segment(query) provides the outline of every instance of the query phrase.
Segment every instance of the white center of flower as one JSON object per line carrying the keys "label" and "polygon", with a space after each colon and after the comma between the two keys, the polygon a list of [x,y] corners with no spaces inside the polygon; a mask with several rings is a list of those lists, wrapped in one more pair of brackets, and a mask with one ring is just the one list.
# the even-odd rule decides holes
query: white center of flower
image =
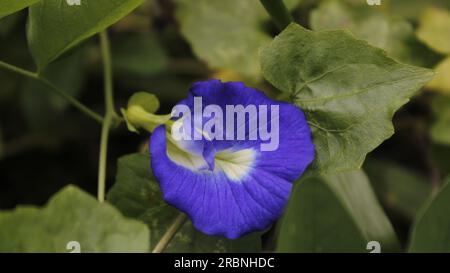
{"label": "white center of flower", "polygon": [[[253,165],[255,160],[255,151],[249,148],[236,151],[230,150],[230,149],[217,152],[214,157],[214,172],[224,172],[229,179],[234,181],[238,181],[244,177],[249,172]],[[168,140],[167,145],[167,154],[170,159],[177,164],[194,171],[199,171],[208,169],[208,166],[203,157],[189,152],[185,150],[181,147],[172,139],[170,135],[166,135]]]}
{"label": "white center of flower", "polygon": [[235,181],[239,180],[245,176],[249,172],[253,165],[255,158],[255,153],[253,149],[241,149],[243,150],[236,151],[226,150],[216,153],[214,161],[215,163],[215,171],[222,171],[226,174],[228,178]]}

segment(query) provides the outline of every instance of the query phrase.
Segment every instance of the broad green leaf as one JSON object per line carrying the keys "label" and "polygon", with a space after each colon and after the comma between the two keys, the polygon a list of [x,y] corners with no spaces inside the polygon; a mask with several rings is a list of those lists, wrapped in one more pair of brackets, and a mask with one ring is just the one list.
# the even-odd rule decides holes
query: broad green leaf
{"label": "broad green leaf", "polygon": [[[201,59],[207,62],[211,68],[218,69],[230,69],[235,71],[250,79],[260,79],[260,66],[258,56],[258,51],[260,47],[270,42],[270,36],[263,28],[263,23],[269,20],[269,17],[261,4],[258,0],[198,0],[194,1],[188,0],[175,0],[176,6],[176,17],[180,21],[182,33],[190,43],[195,54]],[[286,1],[286,5],[290,8],[294,7],[300,2],[297,0]]]}
{"label": "broad green leaf", "polygon": [[281,221],[277,250],[281,252],[368,252],[366,246],[369,241],[380,241],[382,252],[398,251],[398,242],[394,230],[379,204],[364,172],[359,170],[331,176],[312,177],[301,181],[295,186],[285,214]]}
{"label": "broad green leaf", "polygon": [[36,3],[41,0],[0,0],[0,19],[5,16],[16,12],[23,9]]}
{"label": "broad green leaf", "polygon": [[366,160],[364,164],[364,168],[370,180],[378,198],[385,207],[398,213],[409,220],[415,219],[414,218],[419,209],[430,195],[431,193],[431,188],[429,182],[420,174],[399,165],[394,162],[377,160]]}
{"label": "broad green leaf", "polygon": [[437,96],[433,98],[432,104],[432,108],[435,116],[435,120],[430,129],[430,135],[432,140],[436,143],[446,145],[450,145],[450,98],[445,96]]}
{"label": "broad green leaf", "polygon": [[419,22],[420,26],[417,32],[418,38],[428,45],[431,48],[441,53],[446,54],[450,54],[450,12],[444,9],[439,9],[434,7],[430,7],[425,11],[421,17]]}
{"label": "broad green leaf", "polygon": [[126,74],[130,74],[140,76],[148,76],[162,71],[168,66],[168,59],[164,50],[154,36],[148,33],[142,34],[134,34],[126,35],[117,41],[112,41],[112,48],[113,64],[115,71]]}
{"label": "broad green leaf", "polygon": [[268,46],[261,51],[262,70],[264,77],[278,89],[288,94],[296,105],[303,109],[313,132],[313,138],[316,148],[316,158],[310,167],[310,173],[323,173],[349,170],[361,167],[366,155],[394,133],[391,119],[396,110],[409,101],[410,97],[432,78],[434,73],[430,70],[398,63],[386,56],[385,52],[353,37],[347,31],[309,31],[296,24],[291,24]]}
{"label": "broad green leaf", "polygon": [[28,41],[31,52],[40,70],[63,53],[77,44],[113,24],[139,6],[145,0],[83,0],[79,6],[70,5],[64,0],[40,0],[42,1],[30,8],[28,27]]}
{"label": "broad green leaf", "polygon": [[430,199],[422,209],[420,214],[417,218],[415,225],[413,226],[409,250],[411,252],[450,252],[450,218],[448,217],[450,212],[450,190],[449,179],[446,179],[446,183],[435,197]]}
{"label": "broad green leaf", "polygon": [[[147,223],[150,229],[151,237],[151,247],[154,247],[179,213],[178,210],[166,204],[163,200],[157,184],[152,174],[150,166],[150,156],[146,154],[132,154],[119,159],[116,182],[108,194],[108,200],[120,210],[124,215],[141,220]],[[168,246],[165,252],[256,252],[261,250],[260,234],[256,233],[236,240],[229,240],[222,238],[204,235],[195,229],[189,220],[177,234]]]}
{"label": "broad green leaf", "polygon": [[50,199],[47,205],[43,209],[30,206],[21,206],[12,211],[0,211],[0,252],[69,252],[66,245],[73,240],[81,245],[81,252],[146,252],[150,249],[148,245],[149,235],[146,226],[142,223],[125,217],[111,205],[106,203],[100,203],[93,197],[74,186],[67,186]]}
{"label": "broad green leaf", "polygon": [[259,78],[259,73],[258,50],[261,46],[270,42],[270,37],[262,28],[261,22],[266,17],[265,12],[258,0],[249,0],[245,1],[239,0],[199,0],[195,1],[187,0],[176,0],[177,8],[176,15],[181,24],[181,30],[183,34],[191,44],[193,51],[199,58],[205,60],[213,69],[222,68],[226,68],[234,70],[248,77],[255,78]]}
{"label": "broad green leaf", "polygon": [[415,33],[411,24],[400,17],[396,16],[388,15],[367,5],[355,7],[338,0],[330,0],[322,2],[318,9],[313,11],[310,18],[310,26],[314,30],[346,29],[352,32],[355,36],[368,42],[372,45],[386,50],[389,56],[399,61],[410,64],[423,66],[426,65],[433,66],[438,56],[433,56],[433,52],[428,49],[415,38]]}

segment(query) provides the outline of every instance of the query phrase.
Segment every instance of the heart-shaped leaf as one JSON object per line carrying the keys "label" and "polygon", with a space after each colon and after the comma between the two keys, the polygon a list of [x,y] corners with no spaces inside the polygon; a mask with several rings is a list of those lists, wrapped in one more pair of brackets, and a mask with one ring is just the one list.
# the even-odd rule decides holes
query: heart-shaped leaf
{"label": "heart-shaped leaf", "polygon": [[0,0],[0,19],[5,16],[16,12],[27,7],[32,5],[36,3],[41,0]]}
{"label": "heart-shaped leaf", "polygon": [[423,85],[431,79],[434,73],[427,69],[401,64],[387,57],[384,51],[371,46],[366,42],[356,39],[346,31],[309,31],[296,24],[292,24],[261,52],[262,69],[265,78],[280,90],[289,94],[293,102],[303,110],[311,127],[316,148],[316,158],[309,170],[317,174],[360,168],[366,155],[394,133],[391,119],[396,110],[406,103]]}
{"label": "heart-shaped leaf", "polygon": [[28,34],[27,32],[29,46],[32,54],[40,70],[59,56],[82,41],[103,30],[116,22],[141,4],[145,0],[82,0],[79,5],[71,5],[65,0],[42,0],[37,4],[32,6],[29,13]]}
{"label": "heart-shaped leaf", "polygon": [[44,208],[39,208],[28,206],[22,206],[12,211],[0,211],[0,218],[0,252],[69,252],[73,245],[78,245],[81,252],[149,252],[149,236],[147,228],[143,223],[125,217],[113,207],[106,203],[100,203],[88,194],[73,186],[67,186],[53,197]]}

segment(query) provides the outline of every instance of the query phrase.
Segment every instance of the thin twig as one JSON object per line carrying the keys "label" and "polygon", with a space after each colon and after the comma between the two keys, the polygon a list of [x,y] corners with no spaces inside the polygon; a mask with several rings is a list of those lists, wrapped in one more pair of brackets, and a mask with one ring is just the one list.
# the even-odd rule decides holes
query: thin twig
{"label": "thin twig", "polygon": [[162,237],[153,250],[152,253],[159,253],[163,252],[176,234],[182,227],[187,220],[188,219],[186,215],[184,213],[180,213],[176,218],[164,235]]}
{"label": "thin twig", "polygon": [[99,202],[103,202],[105,199],[106,177],[107,157],[107,153],[109,137],[109,133],[111,125],[116,115],[114,108],[113,91],[112,71],[111,56],[110,45],[106,30],[100,33],[100,37],[101,49],[103,60],[104,81],[105,111],[105,116],[103,122],[101,134],[100,146],[99,159],[98,182],[98,198]]}
{"label": "thin twig", "polygon": [[100,123],[102,123],[103,118],[76,99],[69,95],[65,92],[61,90],[49,81],[41,76],[37,73],[29,71],[7,63],[0,61],[0,68],[23,76],[37,81],[41,83],[47,87],[51,91],[55,93],[60,96],[66,100],[72,105],[86,115]]}
{"label": "thin twig", "polygon": [[293,18],[286,7],[283,2],[283,0],[260,0],[260,1],[268,13],[271,17],[273,22],[277,25],[277,27],[281,30],[285,29],[292,21],[293,23]]}
{"label": "thin twig", "polygon": [[54,92],[62,97],[75,107],[86,115],[90,117],[100,123],[102,123],[103,119],[104,118],[91,110],[83,104],[81,103],[76,99],[64,92],[59,89],[49,81],[47,79],[40,77],[40,82],[42,83],[49,88],[49,89],[54,91]]}

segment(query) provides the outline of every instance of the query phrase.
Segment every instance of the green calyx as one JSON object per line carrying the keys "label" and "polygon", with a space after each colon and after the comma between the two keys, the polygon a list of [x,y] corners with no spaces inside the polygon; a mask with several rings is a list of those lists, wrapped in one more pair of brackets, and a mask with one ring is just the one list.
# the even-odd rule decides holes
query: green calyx
{"label": "green calyx", "polygon": [[157,126],[165,124],[166,125],[171,125],[173,122],[170,114],[164,115],[160,115],[154,114],[158,109],[160,104],[158,98],[154,95],[149,93],[143,92],[138,92],[133,95],[129,100],[128,104],[127,109],[120,109],[126,122],[127,126],[130,131],[138,133],[138,129],[143,129],[151,133]]}

